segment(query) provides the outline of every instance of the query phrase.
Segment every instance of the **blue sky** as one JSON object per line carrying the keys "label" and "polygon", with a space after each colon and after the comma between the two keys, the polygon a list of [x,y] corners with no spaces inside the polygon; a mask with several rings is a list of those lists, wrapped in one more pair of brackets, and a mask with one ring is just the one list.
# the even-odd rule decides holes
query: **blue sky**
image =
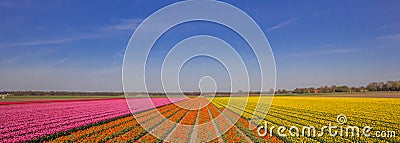
{"label": "blue sky", "polygon": [[[131,35],[140,22],[155,11],[175,1],[77,1],[39,1],[17,0],[1,0],[0,8],[0,90],[68,90],[91,91],[122,91],[121,70],[124,51]],[[297,87],[329,85],[334,84],[345,84],[353,86],[363,85],[371,81],[399,80],[400,42],[400,16],[399,1],[230,1],[226,3],[234,5],[248,14],[256,21],[267,36],[275,56],[277,71],[277,87],[291,89]],[[198,23],[193,25],[177,27],[165,44],[172,43],[181,35],[215,34],[227,41],[237,41],[230,31],[211,24]],[[193,86],[186,89],[192,90]],[[160,53],[166,52],[160,49]]]}

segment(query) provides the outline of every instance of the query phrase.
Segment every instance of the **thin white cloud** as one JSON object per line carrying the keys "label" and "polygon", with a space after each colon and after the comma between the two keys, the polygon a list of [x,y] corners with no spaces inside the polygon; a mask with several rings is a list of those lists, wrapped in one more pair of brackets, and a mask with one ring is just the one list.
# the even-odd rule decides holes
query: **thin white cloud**
{"label": "thin white cloud", "polygon": [[90,39],[97,38],[101,37],[105,35],[110,35],[110,31],[108,30],[115,30],[130,31],[135,29],[142,21],[142,19],[122,19],[120,23],[113,25],[108,26],[97,29],[97,31],[89,34],[87,33],[78,33],[79,36],[68,37],[59,39],[42,39],[29,41],[12,43],[0,43],[0,48],[3,47],[10,47],[29,46],[41,45],[56,44],[60,44],[78,40],[85,39]]}
{"label": "thin white cloud", "polygon": [[120,23],[113,25],[105,27],[109,29],[122,30],[134,30],[142,21],[142,19],[123,19]]}
{"label": "thin white cloud", "polygon": [[297,18],[292,18],[294,19],[290,19],[276,25],[267,30],[267,31],[271,31],[279,29],[287,26],[292,24],[298,20]]}
{"label": "thin white cloud", "polygon": [[56,62],[55,62],[53,66],[56,66],[61,64],[67,61],[68,59],[69,61],[69,57],[64,57],[66,58],[61,59]]}
{"label": "thin white cloud", "polygon": [[293,54],[295,56],[317,56],[321,55],[338,54],[342,54],[356,52],[360,50],[356,48],[342,48],[344,49],[339,49],[323,50],[317,51],[301,52]]}
{"label": "thin white cloud", "polygon": [[82,34],[79,36],[71,36],[63,38],[57,39],[44,39],[34,40],[22,42],[11,43],[1,44],[0,42],[0,48],[5,47],[15,47],[28,46],[43,45],[56,44],[60,44],[74,41],[78,40],[87,39],[91,39],[100,37],[99,34],[89,34],[84,35]]}
{"label": "thin white cloud", "polygon": [[9,68],[13,68],[17,66],[21,66],[26,67],[24,66],[40,65],[42,66],[53,65],[54,61],[47,60],[45,61],[38,62],[38,59],[44,59],[42,58],[48,57],[53,54],[53,50],[49,49],[43,49],[39,50],[23,50],[18,52],[18,54],[12,53],[8,53],[6,52],[1,54],[0,57],[0,67]]}
{"label": "thin white cloud", "polygon": [[327,43],[329,44],[324,44],[314,48],[311,48],[315,50],[305,51],[303,51],[292,54],[295,56],[317,56],[321,55],[338,54],[342,54],[356,52],[360,50],[359,48],[353,48],[344,46],[340,43]]}
{"label": "thin white cloud", "polygon": [[386,29],[400,29],[400,22],[395,22],[393,23],[386,23],[379,28]]}
{"label": "thin white cloud", "polygon": [[380,39],[396,40],[400,40],[400,34],[393,34],[391,35],[386,35],[378,37]]}
{"label": "thin white cloud", "polygon": [[27,1],[23,1],[7,0],[1,0],[0,3],[0,7],[11,8],[18,8],[24,6],[25,6]]}
{"label": "thin white cloud", "polygon": [[113,61],[113,65],[120,64],[122,64],[120,63],[124,60],[123,59],[125,53],[126,47],[122,47],[121,50],[120,50],[117,52],[115,57]]}
{"label": "thin white cloud", "polygon": [[22,58],[18,56],[14,56],[12,57],[0,57],[0,66],[13,64],[21,60]]}
{"label": "thin white cloud", "polygon": [[336,50],[332,50],[327,52],[328,54],[331,53],[348,53],[358,51],[358,49],[334,49]]}
{"label": "thin white cloud", "polygon": [[1,47],[5,47],[22,46],[28,46],[41,45],[54,44],[65,43],[73,40],[74,39],[67,38],[66,39],[62,39],[46,40],[38,40],[26,42],[14,43],[2,45]]}

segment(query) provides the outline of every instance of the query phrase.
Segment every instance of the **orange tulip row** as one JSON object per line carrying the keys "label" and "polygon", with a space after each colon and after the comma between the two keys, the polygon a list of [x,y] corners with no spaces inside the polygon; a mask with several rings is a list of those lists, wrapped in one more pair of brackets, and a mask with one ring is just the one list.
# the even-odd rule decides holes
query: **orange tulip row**
{"label": "orange tulip row", "polygon": [[209,107],[214,105],[211,104],[210,105],[208,100],[205,100],[201,103],[203,104],[207,104],[207,106],[201,109],[200,109],[198,121],[199,121],[198,123],[199,125],[197,129],[198,134],[197,135],[197,141],[195,142],[203,142],[212,140],[217,138],[218,134],[217,133],[217,129],[215,125],[214,127],[215,122],[212,120],[211,116],[212,116],[209,110]]}
{"label": "orange tulip row", "polygon": [[[214,121],[215,121],[221,135],[222,140],[230,142],[247,142],[245,138],[242,134],[240,134],[238,130],[240,130],[235,126],[233,126],[231,120],[224,115],[226,114],[222,114],[222,112],[213,105],[212,104],[209,108],[211,112],[211,113],[215,119]],[[214,141],[217,140],[216,138]]]}
{"label": "orange tulip row", "polygon": [[[146,129],[153,129],[154,131],[151,133],[155,133],[156,130],[154,128],[159,126],[159,124],[165,122],[166,118],[177,118],[172,116],[178,116],[181,113],[187,112],[187,111],[174,104],[170,104],[170,105],[165,106],[155,109],[155,111],[151,111],[154,116],[153,118],[139,119],[137,120],[144,120],[141,123],[142,126],[138,127],[110,140],[112,142],[123,142],[144,141],[157,141],[158,139],[154,136],[153,135],[148,133]],[[191,103],[187,101],[182,101],[178,104],[187,105]],[[156,111],[159,111],[159,113],[157,112]]]}
{"label": "orange tulip row", "polygon": [[193,127],[188,125],[194,125],[197,117],[197,110],[194,110],[200,107],[200,102],[202,102],[198,99],[191,99],[193,103],[193,105],[191,108],[192,110],[190,110],[174,129],[173,129],[171,133],[167,138],[166,140],[168,141],[177,142],[188,142],[192,133]]}

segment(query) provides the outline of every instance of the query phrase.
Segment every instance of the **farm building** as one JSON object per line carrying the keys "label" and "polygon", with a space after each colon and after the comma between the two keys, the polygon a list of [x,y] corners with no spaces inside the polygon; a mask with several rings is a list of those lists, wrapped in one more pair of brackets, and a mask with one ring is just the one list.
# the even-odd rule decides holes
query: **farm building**
{"label": "farm building", "polygon": [[9,96],[11,95],[8,93],[4,94],[0,94],[1,99],[5,99],[8,95]]}

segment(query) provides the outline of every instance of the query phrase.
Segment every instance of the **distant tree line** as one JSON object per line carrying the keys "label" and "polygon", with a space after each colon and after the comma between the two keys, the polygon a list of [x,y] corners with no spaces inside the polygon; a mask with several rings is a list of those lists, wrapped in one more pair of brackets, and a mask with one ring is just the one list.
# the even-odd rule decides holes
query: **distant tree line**
{"label": "distant tree line", "polygon": [[[400,91],[400,80],[398,81],[374,82],[369,83],[365,86],[355,87],[351,87],[344,85],[337,86],[337,85],[314,87],[296,88],[293,90],[279,89],[275,91],[275,94],[296,94],[319,93],[326,93],[347,92],[349,93],[354,92],[358,92],[381,91]],[[13,96],[120,96],[125,94],[122,92],[85,92],[63,91],[5,91],[1,92],[0,90],[0,94],[6,94],[8,93]],[[268,94],[273,93],[272,89],[268,92],[263,92],[251,91],[247,92],[239,91],[234,93],[228,92],[217,92],[215,96],[230,96],[230,94]],[[127,94],[138,95],[146,94],[152,96],[165,96],[167,93],[159,92],[146,93],[138,92],[132,92]],[[187,96],[197,96],[201,94],[200,92],[184,92],[183,94]],[[169,94],[174,94],[173,92]]]}
{"label": "distant tree line", "polygon": [[275,94],[288,94],[292,93],[297,94],[318,93],[326,93],[345,92],[350,92],[348,93],[355,92],[360,92],[379,91],[400,91],[400,81],[387,81],[385,82],[373,82],[369,83],[365,86],[355,87],[351,87],[344,85],[336,86],[338,85],[325,86],[317,87],[315,87],[295,88],[294,90],[290,90],[280,89],[276,90]]}

